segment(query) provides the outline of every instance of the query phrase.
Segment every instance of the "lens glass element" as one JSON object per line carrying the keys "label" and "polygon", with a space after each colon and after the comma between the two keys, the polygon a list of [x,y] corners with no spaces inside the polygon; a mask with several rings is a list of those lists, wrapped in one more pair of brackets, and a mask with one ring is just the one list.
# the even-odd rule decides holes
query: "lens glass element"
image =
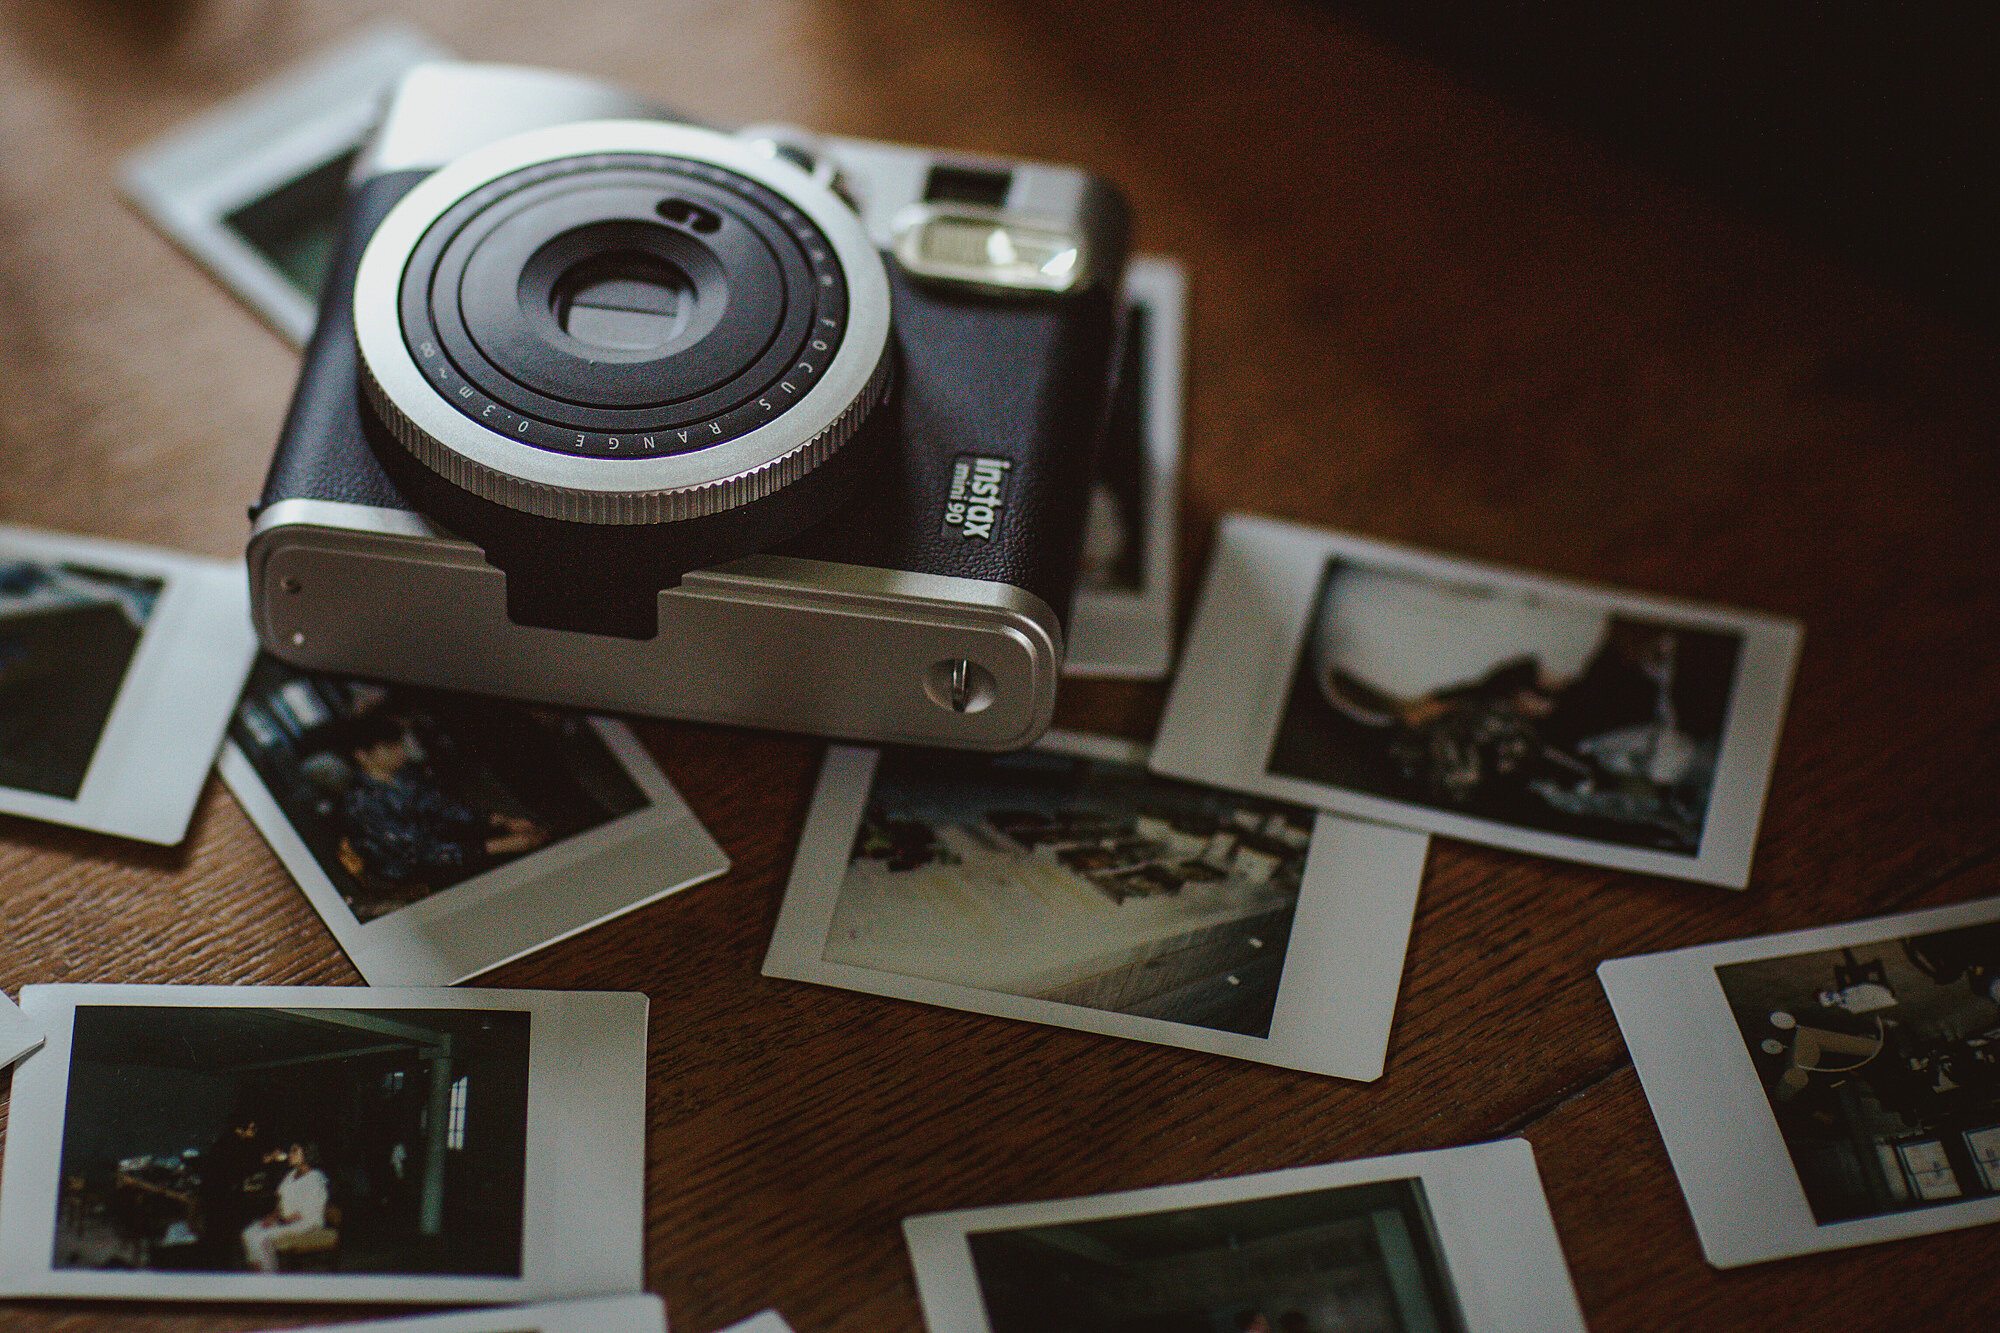
{"label": "lens glass element", "polygon": [[656,255],[633,250],[589,257],[574,264],[558,278],[551,292],[551,310],[563,331],[578,341],[610,351],[648,351],[664,348],[688,328],[695,302],[694,288],[678,270]]}

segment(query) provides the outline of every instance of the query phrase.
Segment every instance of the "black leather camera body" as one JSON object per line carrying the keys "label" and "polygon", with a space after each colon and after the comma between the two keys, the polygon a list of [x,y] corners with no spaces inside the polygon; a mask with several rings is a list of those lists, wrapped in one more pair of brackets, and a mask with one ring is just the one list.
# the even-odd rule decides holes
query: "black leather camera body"
{"label": "black leather camera body", "polygon": [[297,665],[582,706],[899,742],[1004,750],[1033,741],[1051,716],[1093,465],[1115,378],[1128,219],[1116,190],[1081,170],[762,128],[728,135],[673,119],[619,91],[550,71],[439,63],[405,75],[357,165],[321,312],[257,513],[249,551],[256,625],[266,648]]}

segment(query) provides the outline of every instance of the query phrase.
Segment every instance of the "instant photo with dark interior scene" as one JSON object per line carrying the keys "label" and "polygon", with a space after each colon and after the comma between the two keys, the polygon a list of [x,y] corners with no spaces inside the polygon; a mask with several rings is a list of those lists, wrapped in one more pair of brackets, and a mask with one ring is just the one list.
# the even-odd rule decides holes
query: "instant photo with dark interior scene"
{"label": "instant photo with dark interior scene", "polygon": [[1147,539],[1147,508],[1145,491],[1147,458],[1146,423],[1151,307],[1136,301],[1126,310],[1122,370],[1112,399],[1108,426],[1098,454],[1086,517],[1078,581],[1079,589],[1137,592],[1143,587]]}
{"label": "instant photo with dark interior scene", "polygon": [[331,1009],[94,1005],[77,1007],[62,1133],[61,1172],[52,1264],[56,1269],[353,1274],[520,1276],[526,1160],[530,1014],[513,1010]]}
{"label": "instant photo with dark interior scene", "polygon": [[831,962],[1260,1037],[1270,1030],[1313,827],[1314,812],[1287,803],[1235,794],[1159,777],[1142,766],[1037,749],[998,756],[891,748],[882,752],[837,900],[823,958]]}
{"label": "instant photo with dark interior scene", "polygon": [[1820,1225],[2000,1195],[2000,923],[1989,922],[1873,943],[1718,965],[1715,970],[1815,1220]]}
{"label": "instant photo with dark interior scene", "polygon": [[1326,565],[1269,755],[1268,772],[1454,814],[1574,838],[1690,856],[1700,851],[1743,636],[1567,602],[1544,595],[1460,582],[1335,556]]}
{"label": "instant photo with dark interior scene", "polygon": [[1214,1204],[1204,1207],[967,1234],[966,1238],[991,1333],[1238,1333],[1315,1333],[1332,1330],[1462,1333],[1466,1326],[1420,1179],[1410,1178]]}
{"label": "instant photo with dark interior scene", "polygon": [[229,733],[358,921],[369,921],[645,806],[648,800],[584,716],[569,710],[300,671],[265,655],[254,669]]}
{"label": "instant photo with dark interior scene", "polygon": [[67,800],[76,799],[164,584],[161,579],[130,575],[82,565],[0,556],[0,785]]}

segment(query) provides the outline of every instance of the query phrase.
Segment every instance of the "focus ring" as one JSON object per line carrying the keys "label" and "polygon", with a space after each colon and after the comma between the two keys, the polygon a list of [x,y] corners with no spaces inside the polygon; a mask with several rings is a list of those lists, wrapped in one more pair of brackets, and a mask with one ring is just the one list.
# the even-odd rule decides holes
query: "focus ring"
{"label": "focus ring", "polygon": [[380,387],[364,358],[361,377],[368,401],[387,430],[411,455],[441,477],[464,490],[517,511],[569,522],[621,525],[679,522],[719,513],[768,496],[802,478],[846,444],[873,408],[886,396],[890,384],[892,359],[885,350],[862,390],[829,425],[787,453],[735,475],[684,488],[608,493],[588,492],[534,482],[485,466],[449,448],[416,425]]}

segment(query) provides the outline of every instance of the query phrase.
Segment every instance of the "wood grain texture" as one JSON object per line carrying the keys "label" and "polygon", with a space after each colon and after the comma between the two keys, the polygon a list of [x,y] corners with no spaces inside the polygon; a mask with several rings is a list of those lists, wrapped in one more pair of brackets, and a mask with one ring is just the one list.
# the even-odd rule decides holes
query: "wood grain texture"
{"label": "wood grain texture", "polygon": [[[576,68],[720,122],[791,119],[836,132],[1081,163],[1116,178],[1134,201],[1140,246],[1181,256],[1192,279],[1181,585],[1188,606],[1219,514],[1244,509],[1640,591],[1738,604],[1801,618],[1806,640],[1747,893],[1738,894],[1437,840],[1427,869],[1385,1077],[1364,1085],[763,978],[758,974],[822,748],[803,738],[643,721],[637,731],[735,862],[729,875],[494,972],[494,985],[643,990],[652,997],[647,1272],[680,1329],[703,1333],[775,1304],[801,1333],[861,1333],[921,1326],[897,1223],[909,1213],[1198,1179],[1525,1133],[1534,1143],[1589,1323],[1595,1331],[1973,1328],[2000,1320],[1992,1227],[1719,1273],[1706,1267],[1594,969],[1603,958],[1993,895],[2000,834],[2000,569],[2000,359],[1995,347],[1845,270],[1470,91],[1315,8],[1110,0],[1083,13],[1022,0],[574,1],[560,15],[523,0],[430,0],[400,13],[466,56]],[[293,355],[113,198],[119,159],[187,117],[388,11],[361,0],[5,1],[0,29],[0,520],[234,556],[292,385]],[[360,980],[224,788],[211,781],[184,846],[166,850],[0,817],[0,987],[78,980],[353,984]],[[368,1310],[0,1302],[0,1330],[234,1330],[363,1317]],[[1159,718],[1161,688],[1096,682],[1065,687],[1061,724],[1144,737]]]}

